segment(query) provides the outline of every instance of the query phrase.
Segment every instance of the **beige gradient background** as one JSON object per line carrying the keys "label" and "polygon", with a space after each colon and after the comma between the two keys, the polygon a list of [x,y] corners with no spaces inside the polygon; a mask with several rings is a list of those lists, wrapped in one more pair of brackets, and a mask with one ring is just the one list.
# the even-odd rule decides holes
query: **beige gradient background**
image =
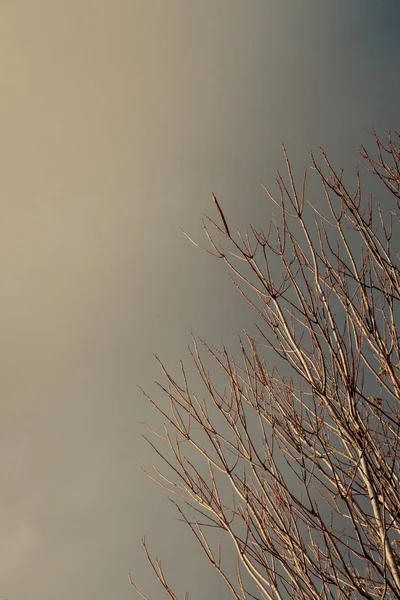
{"label": "beige gradient background", "polygon": [[155,582],[140,548],[140,536],[147,534],[150,548],[160,556],[177,593],[189,586],[191,600],[231,598],[206,563],[160,490],[143,476],[137,464],[151,465],[153,458],[141,437],[143,421],[159,422],[136,389],[139,383],[151,392],[158,372],[151,353],[158,352],[172,370],[185,355],[191,329],[212,342],[223,341],[233,349],[238,332],[252,318],[233,291],[223,266],[193,248],[180,233],[181,226],[200,240],[202,213],[214,214],[210,192],[215,192],[228,213],[233,228],[253,222],[268,225],[268,206],[258,181],[273,185],[276,168],[282,166],[280,145],[283,140],[300,173],[310,149],[321,143],[338,166],[353,167],[357,147],[368,142],[372,125],[384,134],[387,128],[399,129],[400,13],[398,1],[347,0],[0,0],[0,169],[1,173],[0,280],[0,600],[123,600],[136,597],[127,580],[128,570],[153,600],[165,597]]}

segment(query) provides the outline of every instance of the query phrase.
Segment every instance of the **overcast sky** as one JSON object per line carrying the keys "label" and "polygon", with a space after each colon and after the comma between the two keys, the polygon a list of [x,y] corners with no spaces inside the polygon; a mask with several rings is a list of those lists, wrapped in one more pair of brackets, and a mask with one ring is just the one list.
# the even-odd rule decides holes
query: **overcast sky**
{"label": "overcast sky", "polygon": [[336,165],[352,168],[361,143],[373,145],[368,132],[399,128],[400,84],[400,6],[397,0],[0,0],[0,176],[1,196],[0,243],[0,356],[1,374],[0,467],[0,600],[124,600],[137,597],[127,581],[128,570],[153,600],[164,598],[147,565],[139,540],[146,533],[150,548],[160,556],[178,594],[188,585],[191,600],[231,598],[183,528],[161,490],[145,478],[137,465],[149,466],[154,460],[141,436],[143,421],[159,422],[136,389],[138,384],[152,391],[159,372],[151,355],[156,351],[173,371],[185,355],[191,330],[213,342],[225,342],[233,351],[237,335],[249,317],[221,264],[192,247],[180,232],[182,227],[200,241],[202,213],[213,214],[211,191],[216,193],[234,228],[252,223],[267,227],[270,214],[259,180],[274,186],[276,168],[282,167],[281,142],[285,143],[296,170],[300,173],[311,149],[322,144]]}

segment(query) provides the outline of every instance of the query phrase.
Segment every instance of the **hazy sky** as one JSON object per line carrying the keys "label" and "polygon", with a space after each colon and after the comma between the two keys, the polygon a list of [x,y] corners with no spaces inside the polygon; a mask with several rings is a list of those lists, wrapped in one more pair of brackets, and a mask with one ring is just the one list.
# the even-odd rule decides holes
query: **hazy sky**
{"label": "hazy sky", "polygon": [[200,241],[202,213],[213,214],[211,191],[216,193],[235,228],[252,222],[267,227],[270,209],[258,182],[274,185],[276,167],[282,167],[281,144],[283,140],[299,173],[310,149],[322,144],[336,165],[352,168],[359,145],[371,143],[368,130],[399,129],[400,83],[400,5],[395,0],[0,0],[0,165],[1,173],[0,270],[1,396],[0,443],[0,600],[123,600],[136,597],[126,578],[129,570],[153,600],[164,598],[146,564],[139,538],[146,533],[150,548],[160,556],[179,593],[189,585],[191,600],[230,598],[193,543],[160,490],[143,476],[137,464],[151,465],[153,458],[141,437],[142,421],[159,422],[137,390],[138,383],[151,391],[158,372],[151,354],[156,351],[173,371],[185,353],[191,330],[213,342],[224,341],[233,350],[237,335],[249,316],[222,266],[191,246],[180,232],[181,226]]}

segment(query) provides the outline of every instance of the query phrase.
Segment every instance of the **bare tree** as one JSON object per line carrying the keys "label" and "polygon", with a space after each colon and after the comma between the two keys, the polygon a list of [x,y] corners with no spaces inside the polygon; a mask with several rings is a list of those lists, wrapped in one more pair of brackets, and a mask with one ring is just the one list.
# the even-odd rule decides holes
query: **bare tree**
{"label": "bare tree", "polygon": [[[310,167],[322,186],[324,202],[313,202],[306,186],[307,168],[299,189],[284,147],[287,176],[278,175],[279,194],[275,197],[265,188],[270,200],[279,210],[279,222],[273,219],[267,234],[254,227],[233,236],[217,198],[212,195],[222,221],[221,226],[209,218],[202,224],[212,248],[205,250],[224,261],[234,274],[237,288],[252,306],[259,321],[254,334],[244,331],[240,344],[239,359],[193,338],[192,356],[204,386],[204,398],[192,392],[182,364],[182,383],[177,383],[159,361],[167,383],[160,386],[170,402],[156,402],[144,394],[164,419],[164,434],[154,432],[162,442],[147,440],[165,462],[169,474],[158,472],[149,476],[178,497],[176,506],[208,558],[237,600],[256,598],[272,600],[297,599],[400,599],[400,464],[400,360],[398,316],[400,296],[399,243],[400,193],[400,134],[389,134],[387,145],[374,133],[376,155],[361,148],[362,160],[383,192],[382,201],[363,194],[358,167],[354,192],[344,183],[343,172],[336,172],[322,149],[320,165],[312,154]],[[235,577],[229,577],[223,567],[220,548],[209,541],[210,526],[230,538],[239,559]],[[210,357],[223,372],[228,386],[221,392],[213,381],[205,363]],[[170,598],[178,598],[170,589],[158,560],[153,561],[143,540],[144,548],[156,574]],[[216,244],[215,235],[226,238],[227,251]],[[266,363],[272,352],[278,365],[269,369]]]}

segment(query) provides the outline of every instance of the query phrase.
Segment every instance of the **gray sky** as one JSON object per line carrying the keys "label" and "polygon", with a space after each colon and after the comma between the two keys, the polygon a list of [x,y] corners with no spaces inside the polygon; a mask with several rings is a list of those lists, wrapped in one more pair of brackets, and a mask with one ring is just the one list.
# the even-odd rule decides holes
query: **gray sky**
{"label": "gray sky", "polygon": [[140,537],[146,533],[150,548],[160,556],[179,593],[188,585],[192,598],[229,598],[173,512],[161,490],[143,476],[137,464],[151,465],[153,458],[140,435],[143,421],[159,422],[137,391],[137,383],[152,391],[158,371],[151,355],[156,351],[173,371],[186,351],[191,329],[212,342],[225,342],[233,350],[237,335],[249,316],[222,266],[191,246],[180,233],[181,226],[201,241],[201,214],[213,214],[211,191],[216,193],[234,228],[252,222],[267,227],[271,211],[258,182],[274,185],[276,168],[283,166],[280,143],[284,140],[297,172],[301,172],[310,149],[322,144],[336,165],[352,168],[359,145],[370,142],[368,130],[399,129],[400,11],[398,1],[350,0],[41,0],[0,0],[0,144],[1,192],[0,253],[1,409],[0,432],[0,598],[11,600],[102,600],[135,598],[126,578],[128,570],[154,600],[163,598],[141,552]]}

